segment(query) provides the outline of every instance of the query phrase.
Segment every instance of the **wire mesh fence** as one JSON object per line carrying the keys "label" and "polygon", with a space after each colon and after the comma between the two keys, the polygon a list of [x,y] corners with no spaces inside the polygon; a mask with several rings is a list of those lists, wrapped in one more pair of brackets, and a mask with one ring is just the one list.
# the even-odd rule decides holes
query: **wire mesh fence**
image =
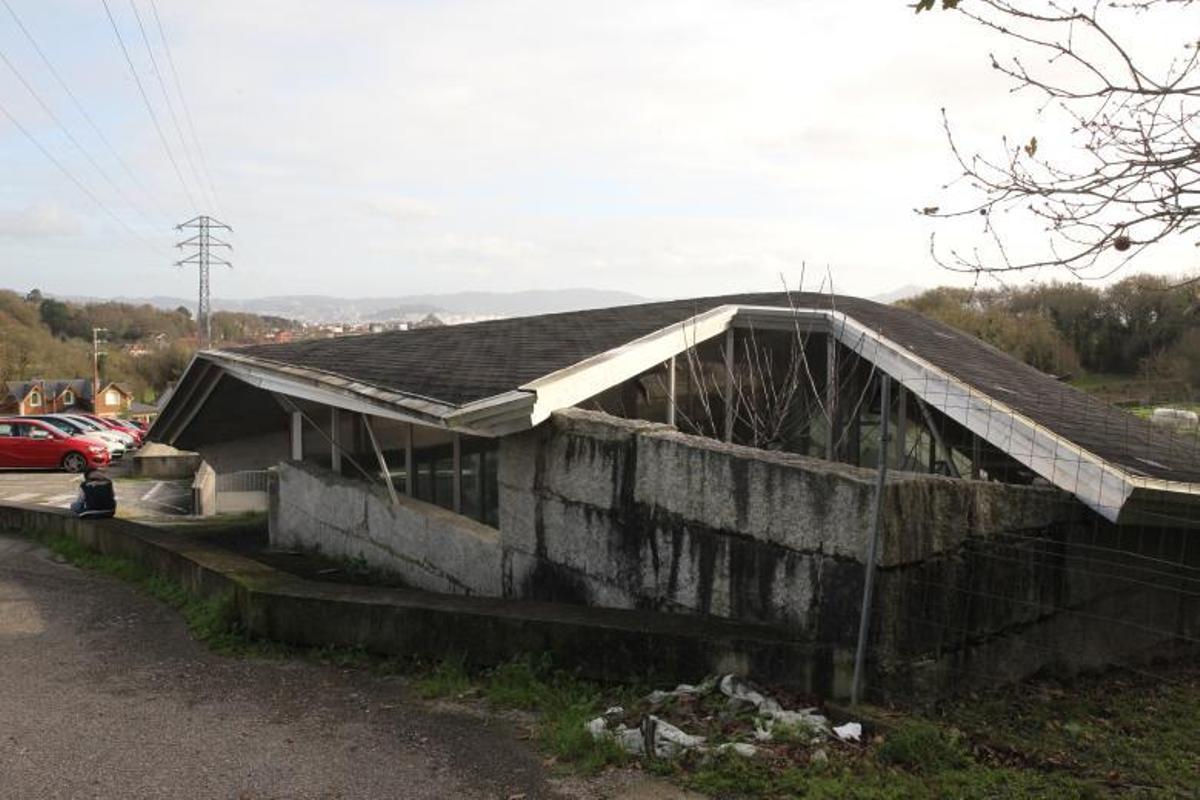
{"label": "wire mesh fence", "polygon": [[[1076,671],[1117,665],[1139,671],[1153,660],[1192,651],[1200,641],[1200,436],[1192,414],[1167,412],[1142,416],[1102,401],[1006,356],[969,336],[932,322],[890,324],[886,336],[828,298],[811,308],[800,298],[788,309],[741,309],[732,329],[705,341],[693,335],[684,353],[596,402],[596,407],[625,416],[672,421],[680,430],[738,445],[797,453],[888,473],[877,498],[880,517],[877,563],[863,565],[877,583],[866,621],[864,697],[879,701],[931,687],[937,692],[1018,679],[1047,670]],[[855,523],[866,528],[871,515],[865,512]]]}

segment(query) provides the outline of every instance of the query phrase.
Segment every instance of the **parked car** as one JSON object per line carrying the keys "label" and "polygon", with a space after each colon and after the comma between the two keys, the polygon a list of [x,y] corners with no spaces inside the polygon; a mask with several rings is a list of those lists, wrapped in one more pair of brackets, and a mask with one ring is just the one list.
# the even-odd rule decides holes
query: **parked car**
{"label": "parked car", "polygon": [[115,431],[132,437],[134,447],[140,447],[144,439],[144,431],[137,427],[130,425],[124,420],[100,417],[93,414],[83,412],[72,415],[83,417],[107,429]]}
{"label": "parked car", "polygon": [[84,427],[109,439],[114,439],[129,449],[136,447],[136,439],[131,433],[111,429],[107,426],[94,421],[84,414],[65,413],[57,415]]}
{"label": "parked car", "polygon": [[102,468],[110,463],[109,451],[104,445],[93,439],[65,434],[59,429],[38,419],[0,419],[0,469],[61,469],[71,472],[82,472],[92,468]]}
{"label": "parked car", "polygon": [[123,441],[114,433],[101,432],[63,415],[31,415],[18,419],[38,421],[50,426],[69,436],[77,436],[91,440],[106,447],[111,461],[120,460],[125,454],[127,449]]}

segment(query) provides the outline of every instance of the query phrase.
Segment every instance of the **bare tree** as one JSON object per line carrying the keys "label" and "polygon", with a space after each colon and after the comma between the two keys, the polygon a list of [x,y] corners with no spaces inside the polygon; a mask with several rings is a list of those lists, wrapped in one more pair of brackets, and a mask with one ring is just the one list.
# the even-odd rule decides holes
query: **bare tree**
{"label": "bare tree", "polygon": [[[917,211],[932,217],[982,216],[987,247],[944,249],[931,239],[933,257],[948,269],[979,274],[1016,271],[1045,266],[1062,266],[1080,278],[1099,278],[1118,270],[1155,243],[1194,231],[1200,223],[1200,131],[1196,130],[1200,104],[1198,18],[1181,26],[1177,42],[1155,42],[1153,58],[1135,48],[1133,39],[1149,14],[1190,14],[1194,0],[1106,0],[1080,9],[1051,0],[917,0],[917,12],[941,7],[989,30],[1009,44],[1015,55],[991,55],[991,66],[1013,80],[1013,92],[1036,93],[1042,110],[1052,106],[1065,112],[1070,135],[1078,146],[1078,158],[1044,158],[1036,138],[1018,143],[1004,139],[1003,153],[993,158],[964,152],[943,109],[944,129],[965,181],[974,189],[978,199],[965,207],[947,210],[932,205]],[[1030,215],[1043,224],[1048,235],[1046,251],[1032,257],[1011,255],[1001,223],[1005,210]],[[1161,66],[1153,67],[1149,61],[1164,55]]]}

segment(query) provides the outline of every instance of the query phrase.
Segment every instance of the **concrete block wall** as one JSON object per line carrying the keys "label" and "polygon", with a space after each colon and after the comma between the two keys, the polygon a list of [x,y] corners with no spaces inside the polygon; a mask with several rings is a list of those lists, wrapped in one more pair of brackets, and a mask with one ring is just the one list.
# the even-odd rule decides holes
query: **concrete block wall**
{"label": "concrete block wall", "polygon": [[[501,445],[501,519],[506,595],[607,605],[661,608],[778,624],[823,640],[852,641],[855,634],[874,493],[875,471],[792,454],[764,451],[682,434],[665,425],[614,418],[594,412],[574,410],[559,413],[539,429],[505,439]],[[1055,490],[982,483],[898,472],[888,479],[883,506],[881,567],[887,571],[959,551],[965,542],[1018,530],[1048,530],[1078,520],[1079,505]]]}
{"label": "concrete block wall", "polygon": [[[300,462],[281,464],[272,504],[271,537],[274,546],[316,548],[333,556],[358,557],[397,573],[416,587],[437,591],[616,608],[701,614],[750,623],[767,623],[813,645],[819,659],[805,666],[815,690],[839,694],[847,682],[857,628],[875,472],[797,455],[762,451],[681,434],[667,426],[574,410],[558,413],[539,428],[501,439],[499,466],[499,531],[407,497],[395,508],[383,489]],[[1020,677],[1052,665],[1073,669],[1101,666],[1119,654],[1148,649],[1176,629],[1200,638],[1197,602],[1184,603],[1171,586],[1136,590],[1095,570],[1074,569],[1080,555],[1109,554],[1117,570],[1127,549],[1119,533],[1059,490],[959,480],[911,473],[892,473],[884,489],[881,554],[870,657],[876,684],[896,696],[935,695],[973,675]],[[1104,622],[1124,614],[1130,619],[1129,632]],[[1175,552],[1175,541],[1146,545]]]}
{"label": "concrete block wall", "polygon": [[500,575],[501,556],[499,531],[422,501],[401,496],[396,506],[383,488],[341,476],[306,462],[281,462],[272,483],[269,519],[271,547],[313,550],[334,558],[361,559],[372,565],[392,572],[414,587],[442,593],[497,596],[501,594]]}

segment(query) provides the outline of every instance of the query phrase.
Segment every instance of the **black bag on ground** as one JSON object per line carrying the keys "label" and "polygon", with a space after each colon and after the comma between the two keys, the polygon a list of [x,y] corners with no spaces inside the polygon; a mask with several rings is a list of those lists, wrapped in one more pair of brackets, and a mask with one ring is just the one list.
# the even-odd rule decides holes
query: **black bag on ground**
{"label": "black bag on ground", "polygon": [[90,470],[80,485],[81,489],[79,498],[72,504],[71,509],[76,515],[82,518],[108,518],[114,516],[116,509],[116,500],[112,482],[108,477],[98,470]]}

